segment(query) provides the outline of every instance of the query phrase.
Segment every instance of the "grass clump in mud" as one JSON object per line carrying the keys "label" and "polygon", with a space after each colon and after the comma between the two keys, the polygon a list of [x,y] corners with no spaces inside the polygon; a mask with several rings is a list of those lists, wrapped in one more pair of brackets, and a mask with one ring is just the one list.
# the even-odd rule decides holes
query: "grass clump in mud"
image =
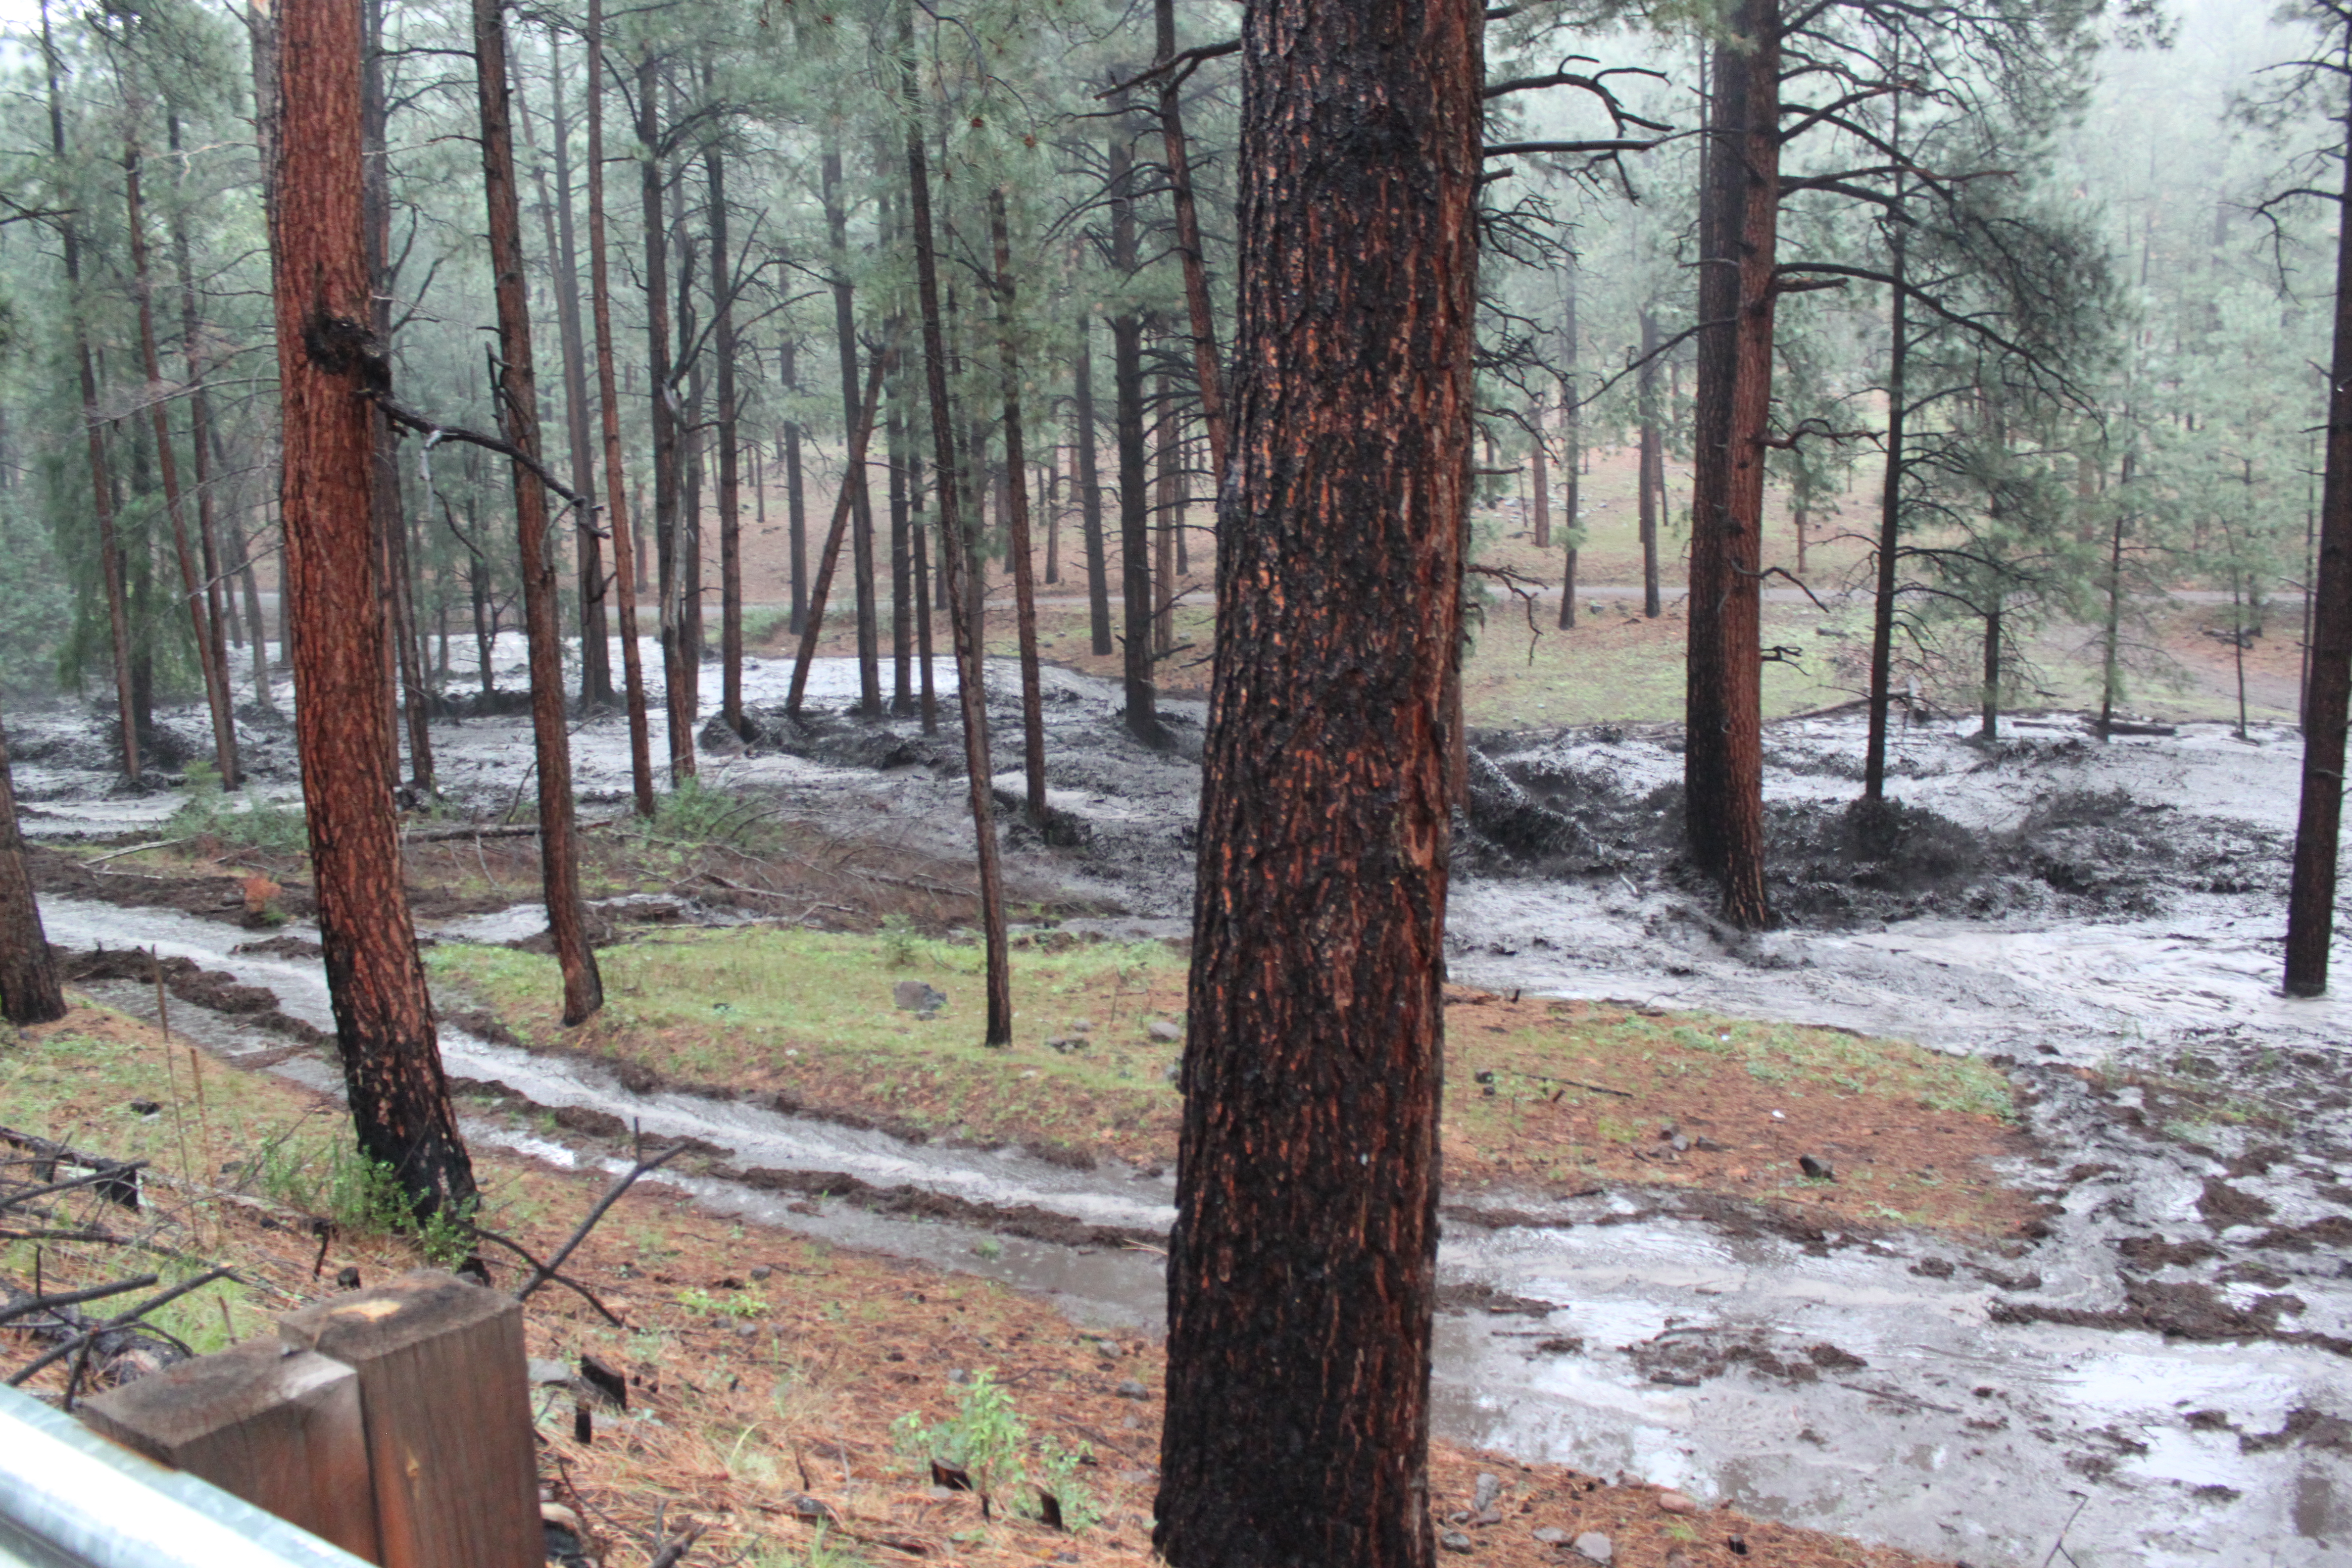
{"label": "grass clump in mud", "polygon": [[[516,950],[444,944],[427,955],[437,982],[468,992],[528,1045],[572,1047],[649,1069],[665,1079],[711,1084],[904,1124],[908,1130],[993,1141],[1093,1146],[1142,1160],[1171,1149],[1179,1103],[1164,1072],[1177,1047],[1164,1037],[1181,1005],[1184,963],[1161,943],[1087,942],[1051,930],[1025,936],[1013,955],[1015,1030],[1011,1050],[982,1047],[983,952],[975,942],[923,934],[903,921],[876,936],[759,928],[663,931],[601,953],[607,1006],[585,1027],[562,1031],[552,960]],[[935,1016],[898,1005],[901,984],[943,994]]]}
{"label": "grass clump in mud", "polygon": [[221,788],[218,772],[209,763],[198,761],[187,765],[187,796],[163,826],[167,836],[182,839],[210,837],[223,844],[276,855],[299,855],[308,850],[307,826],[303,811],[247,794],[234,800]]}

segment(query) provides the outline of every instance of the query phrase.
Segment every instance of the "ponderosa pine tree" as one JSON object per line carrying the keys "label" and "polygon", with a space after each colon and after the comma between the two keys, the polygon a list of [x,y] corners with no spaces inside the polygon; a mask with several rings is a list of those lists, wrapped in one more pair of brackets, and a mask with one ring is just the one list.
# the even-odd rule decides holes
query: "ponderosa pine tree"
{"label": "ponderosa pine tree", "polygon": [[1483,6],[1462,0],[1341,0],[1306,8],[1257,0],[1243,21],[1240,245],[1232,470],[1220,500],[1216,652],[1203,782],[1176,1225],[1169,1261],[1168,1387],[1155,1545],[1175,1568],[1318,1563],[1419,1568],[1435,1554],[1426,1473],[1451,796],[1447,763],[1471,464]]}
{"label": "ponderosa pine tree", "polygon": [[362,1153],[388,1170],[420,1217],[469,1213],[477,1190],[440,1061],[432,1005],[410,918],[393,805],[394,776],[384,763],[390,718],[381,697],[384,655],[372,523],[374,397],[388,389],[388,370],[372,329],[371,281],[362,231],[361,15],[348,0],[280,0],[277,12],[278,131],[270,228],[282,416],[280,506],[285,530],[283,595],[294,648],[297,734],[321,941],[347,1095]]}
{"label": "ponderosa pine tree", "polygon": [[5,727],[0,725],[0,1020],[20,1026],[51,1022],[64,1016],[67,1010],[54,960],[45,936],[18,824]]}

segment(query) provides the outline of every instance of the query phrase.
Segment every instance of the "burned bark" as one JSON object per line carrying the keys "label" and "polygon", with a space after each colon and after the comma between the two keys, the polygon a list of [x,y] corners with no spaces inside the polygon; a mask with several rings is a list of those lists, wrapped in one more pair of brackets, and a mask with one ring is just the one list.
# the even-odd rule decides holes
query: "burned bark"
{"label": "burned bark", "polygon": [[285,532],[284,592],[297,682],[296,725],[320,934],[349,1102],[362,1153],[388,1168],[419,1215],[469,1213],[477,1194],[469,1160],[457,1126],[438,1052],[432,1005],[409,914],[384,752],[387,718],[380,697],[383,655],[372,522],[373,395],[384,387],[388,373],[369,327],[371,283],[362,238],[360,116],[362,43],[359,8],[331,0],[281,0],[278,8],[279,115],[272,227],[276,333],[283,407],[280,497]]}
{"label": "burned bark", "polygon": [[53,955],[46,941],[19,828],[5,729],[0,727],[0,1020],[20,1026],[48,1023],[64,1016],[67,1010]]}
{"label": "burned bark", "polygon": [[[1426,1475],[1450,809],[1447,760],[1471,460],[1483,8],[1463,0],[1355,0],[1311,7],[1251,5],[1244,25],[1239,307],[1231,474],[1220,498],[1217,645],[1204,773],[1176,1226],[1169,1263],[1168,1393],[1154,1545],[1177,1568],[1271,1563],[1429,1564],[1435,1554]],[[1315,329],[1300,331],[1300,301],[1316,300]]]}

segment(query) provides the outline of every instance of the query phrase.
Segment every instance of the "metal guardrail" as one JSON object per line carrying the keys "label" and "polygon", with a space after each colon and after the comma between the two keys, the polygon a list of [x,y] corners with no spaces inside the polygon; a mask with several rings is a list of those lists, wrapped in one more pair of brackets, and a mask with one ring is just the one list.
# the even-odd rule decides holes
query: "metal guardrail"
{"label": "metal guardrail", "polygon": [[0,1568],[366,1568],[362,1560],[192,1475],[168,1469],[95,1435],[73,1418],[15,1390],[0,1385]]}

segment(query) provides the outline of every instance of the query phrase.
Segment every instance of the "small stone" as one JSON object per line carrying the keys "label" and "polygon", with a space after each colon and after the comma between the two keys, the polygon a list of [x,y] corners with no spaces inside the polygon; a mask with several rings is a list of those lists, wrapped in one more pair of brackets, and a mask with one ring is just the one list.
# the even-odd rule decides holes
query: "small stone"
{"label": "small stone", "polygon": [[1547,1526],[1535,1530],[1531,1536],[1537,1542],[1549,1545],[1557,1545],[1566,1542],[1569,1538],[1566,1530],[1554,1526]]}
{"label": "small stone", "polygon": [[945,994],[925,983],[914,980],[903,980],[895,983],[891,990],[897,1008],[914,1012],[922,1016],[927,1016],[937,1012],[948,1000]]}
{"label": "small stone", "polygon": [[1726,1146],[1707,1137],[1702,1136],[1694,1141],[1693,1147],[1700,1152],[1723,1152]]}
{"label": "small stone", "polygon": [[1769,1114],[1771,1119],[1777,1121],[1785,1121],[1785,1114],[1781,1110],[1772,1110]]}
{"label": "small stone", "polygon": [[1676,1152],[1686,1152],[1692,1147],[1691,1141],[1686,1137],[1678,1133],[1669,1140],[1670,1148]]}
{"label": "small stone", "polygon": [[527,1362],[528,1381],[536,1385],[568,1384],[572,1374],[569,1367],[563,1361],[532,1358]]}
{"label": "small stone", "polygon": [[749,1278],[754,1281],[765,1280],[771,1277],[773,1271],[771,1266],[762,1264],[752,1267],[749,1271]]}
{"label": "small stone", "polygon": [[339,1269],[336,1278],[336,1285],[339,1289],[348,1290],[360,1289],[362,1284],[362,1274],[356,1266],[345,1266]]}
{"label": "small stone", "polygon": [[1693,1499],[1682,1492],[1671,1489],[1660,1490],[1657,1497],[1657,1504],[1662,1510],[1671,1514],[1692,1515],[1700,1511],[1700,1505]]}
{"label": "small stone", "polygon": [[1609,1535],[1597,1531],[1587,1531],[1576,1537],[1571,1549],[1579,1555],[1592,1563],[1606,1564],[1613,1560],[1613,1545]]}
{"label": "small stone", "polygon": [[1439,1543],[1443,1549],[1457,1552],[1467,1553],[1473,1552],[1473,1543],[1470,1537],[1457,1531],[1449,1531],[1441,1535]]}
{"label": "small stone", "polygon": [[1489,1527],[1504,1523],[1505,1516],[1498,1509],[1489,1509],[1475,1515],[1471,1521],[1475,1527]]}
{"label": "small stone", "polygon": [[1484,1513],[1493,1509],[1501,1493],[1502,1484],[1499,1478],[1494,1474],[1482,1472],[1475,1478],[1473,1506],[1475,1511]]}
{"label": "small stone", "polygon": [[758,1331],[757,1326],[750,1323],[743,1323],[736,1326],[734,1331],[738,1338],[747,1340],[756,1338]]}
{"label": "small stone", "polygon": [[1834,1182],[1836,1178],[1833,1165],[1811,1154],[1801,1156],[1799,1162],[1801,1169],[1809,1179]]}
{"label": "small stone", "polygon": [[1085,1037],[1074,1035],[1048,1039],[1045,1043],[1047,1048],[1058,1054],[1067,1055],[1087,1049],[1090,1043]]}
{"label": "small stone", "polygon": [[1090,1033],[1096,1026],[1090,1018],[1081,1017],[1071,1020],[1067,1026],[1071,1032],[1080,1034]]}
{"label": "small stone", "polygon": [[162,1108],[159,1102],[146,1099],[135,1099],[129,1102],[129,1108],[142,1117],[153,1117],[159,1115]]}
{"label": "small stone", "polygon": [[1117,1396],[1135,1400],[1146,1400],[1150,1397],[1149,1389],[1144,1384],[1134,1380],[1123,1380],[1116,1385],[1114,1392]]}
{"label": "small stone", "polygon": [[1180,1042],[1183,1037],[1183,1030],[1175,1023],[1163,1019],[1158,1019],[1149,1025],[1146,1032],[1151,1039],[1165,1043]]}

